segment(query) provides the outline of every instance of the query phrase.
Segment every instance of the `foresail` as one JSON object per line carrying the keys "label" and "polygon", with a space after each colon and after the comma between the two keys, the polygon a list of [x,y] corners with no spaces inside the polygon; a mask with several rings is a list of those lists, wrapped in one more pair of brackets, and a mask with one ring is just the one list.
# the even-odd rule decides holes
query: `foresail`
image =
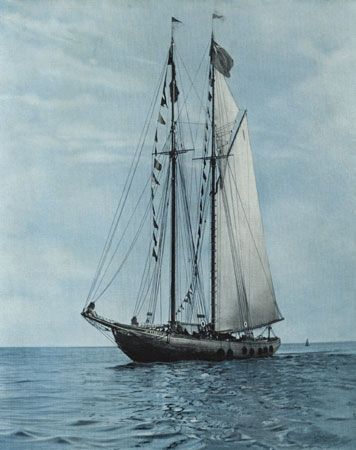
{"label": "foresail", "polygon": [[280,320],[281,316],[277,305],[265,246],[259,205],[248,132],[247,119],[245,115],[242,120],[230,151],[224,146],[218,149],[218,153],[228,156],[220,160],[220,181],[216,195],[217,203],[217,297],[215,330],[220,331],[239,331],[256,328]]}

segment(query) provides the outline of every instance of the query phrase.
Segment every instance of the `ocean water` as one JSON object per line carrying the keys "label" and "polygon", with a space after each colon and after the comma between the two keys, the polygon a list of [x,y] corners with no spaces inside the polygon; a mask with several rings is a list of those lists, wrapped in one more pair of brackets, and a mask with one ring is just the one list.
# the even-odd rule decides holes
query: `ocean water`
{"label": "ocean water", "polygon": [[0,348],[0,449],[109,449],[127,449],[136,448],[161,449],[356,449],[356,343],[311,344],[310,348],[303,345],[283,345],[276,357],[258,360],[228,361],[220,363],[196,362],[183,362],[167,364],[133,364],[116,348]]}

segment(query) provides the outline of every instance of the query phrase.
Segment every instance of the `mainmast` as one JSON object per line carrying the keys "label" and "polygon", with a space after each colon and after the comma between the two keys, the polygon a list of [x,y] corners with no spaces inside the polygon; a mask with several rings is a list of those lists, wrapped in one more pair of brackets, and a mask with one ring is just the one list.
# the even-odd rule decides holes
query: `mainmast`
{"label": "mainmast", "polygon": [[[216,203],[215,199],[216,189],[216,165],[215,142],[215,69],[211,59],[210,67],[212,91],[212,133],[211,156],[211,321],[212,329],[215,330],[216,312],[215,308],[216,302]],[[212,32],[210,56],[212,54],[213,38],[213,34]]]}
{"label": "mainmast", "polygon": [[170,294],[170,303],[171,301],[170,310],[171,320],[170,320],[172,327],[175,323],[176,317],[176,168],[177,158],[175,134],[175,110],[174,106],[176,98],[176,78],[174,58],[174,46],[173,27],[174,23],[172,18],[171,43],[169,57],[169,62],[171,65],[171,82],[170,86],[171,102],[171,150],[170,154],[171,168],[171,271]]}

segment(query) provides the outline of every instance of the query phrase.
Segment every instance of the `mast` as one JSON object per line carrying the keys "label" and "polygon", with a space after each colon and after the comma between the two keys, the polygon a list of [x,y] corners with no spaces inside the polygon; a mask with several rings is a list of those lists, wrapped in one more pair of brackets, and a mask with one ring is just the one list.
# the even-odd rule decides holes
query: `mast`
{"label": "mast", "polygon": [[[211,73],[212,95],[212,134],[211,157],[211,319],[212,329],[215,330],[216,312],[215,308],[216,302],[216,203],[215,199],[216,181],[216,166],[215,143],[215,69],[211,60]],[[211,45],[211,49],[213,45],[213,34],[212,32]]]}
{"label": "mast", "polygon": [[176,316],[176,161],[177,157],[175,137],[175,112],[174,105],[176,98],[176,79],[174,59],[174,49],[173,26],[173,17],[172,19],[171,43],[170,50],[170,54],[169,56],[171,64],[171,150],[170,154],[171,166],[171,270],[170,293],[170,310],[171,320],[170,320],[172,327],[175,323],[176,319],[175,314]]}

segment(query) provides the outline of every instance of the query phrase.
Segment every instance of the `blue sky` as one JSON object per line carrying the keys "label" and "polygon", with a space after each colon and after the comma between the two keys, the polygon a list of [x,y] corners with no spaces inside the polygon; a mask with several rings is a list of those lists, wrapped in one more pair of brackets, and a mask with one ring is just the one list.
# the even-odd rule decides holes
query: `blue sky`
{"label": "blue sky", "polygon": [[[101,345],[107,342],[82,319],[80,315],[123,182],[148,109],[151,95],[159,77],[170,39],[170,18],[173,14],[185,23],[177,32],[177,45],[188,66],[196,65],[209,40],[211,11],[217,10],[226,16],[216,27],[217,39],[235,59],[230,86],[240,105],[247,108],[268,251],[278,302],[286,320],[274,327],[284,342],[355,339],[356,247],[355,129],[356,117],[356,3],[349,1],[150,1],[67,1],[0,2],[0,115],[1,119],[0,194],[0,292],[1,298],[0,345]],[[128,301],[119,304],[118,318],[127,320],[132,312]],[[129,298],[131,294],[118,288],[115,295]],[[127,274],[126,286],[132,282]]]}

